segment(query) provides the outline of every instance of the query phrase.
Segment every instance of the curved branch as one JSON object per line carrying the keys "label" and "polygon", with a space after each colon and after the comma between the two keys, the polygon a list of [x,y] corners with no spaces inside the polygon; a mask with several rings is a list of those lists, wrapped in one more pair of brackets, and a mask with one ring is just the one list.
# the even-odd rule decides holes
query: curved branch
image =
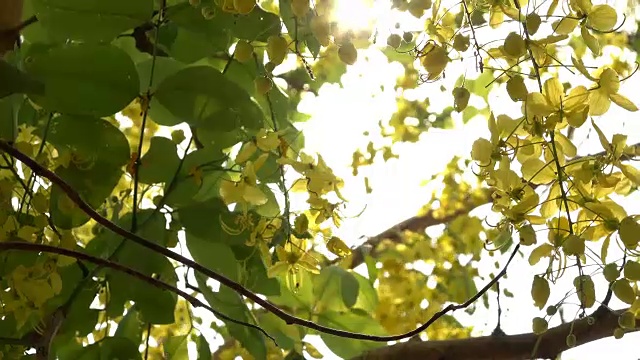
{"label": "curved branch", "polygon": [[242,285],[192,260],[178,254],[127,230],[117,225],[101,215],[86,202],[82,198],[70,185],[57,175],[14,147],[8,141],[0,139],[0,150],[4,151],[22,162],[38,175],[46,178],[56,185],[83,211],[96,222],[117,234],[150,250],[163,255],[182,264],[190,267],[230,288],[239,294],[245,296],[283,320],[289,325],[299,325],[325,333],[346,338],[382,342],[395,341],[410,337],[420,333],[445,314],[456,310],[465,308],[475,301],[500,279],[505,275],[508,267],[520,246],[516,246],[507,263],[500,273],[475,295],[463,304],[451,304],[435,314],[421,326],[407,333],[389,336],[371,335],[346,331],[320,325],[314,322],[294,316],[282,310],[275,305],[249,290]]}
{"label": "curved branch", "polygon": [[256,329],[261,332],[275,343],[275,339],[259,326],[238,320],[232,318],[214,309],[188,293],[176,287],[115,262],[80,252],[63,248],[48,245],[25,242],[10,241],[8,242],[0,242],[0,251],[7,250],[16,250],[53,253],[63,255],[90,262],[100,266],[113,269],[117,271],[125,273],[158,288],[172,292],[180,296],[196,307],[203,307],[218,317],[225,320],[244,326]]}
{"label": "curved branch", "polygon": [[[618,316],[628,309],[612,311],[605,307],[601,307],[590,316],[596,321],[590,326],[587,318],[580,319],[572,323],[566,323],[550,329],[541,336],[531,333],[506,336],[488,336],[473,338],[438,341],[412,342],[406,342],[372,350],[353,359],[354,360],[405,359],[441,360],[509,360],[537,358],[554,359],[561,353],[569,349],[566,343],[566,336],[572,333],[576,336],[576,346],[578,346],[614,335],[613,331],[618,327]],[[628,329],[629,333],[640,329],[640,320],[636,319],[636,329]],[[537,349],[532,357],[532,352],[537,344]]]}
{"label": "curved branch", "polygon": [[[491,202],[491,195],[492,191],[485,188],[481,196],[468,196],[463,202],[462,207],[444,216],[436,216],[436,210],[430,209],[424,214],[409,218],[389,228],[378,234],[367,239],[365,243],[352,251],[351,260],[349,267],[353,269],[363,263],[366,255],[375,256],[377,246],[384,240],[390,240],[396,243],[402,243],[404,238],[403,232],[407,231],[415,233],[420,233],[430,226],[447,223],[455,219],[459,216],[467,214],[474,209],[478,207]],[[338,258],[332,262],[338,262],[342,259]]]}

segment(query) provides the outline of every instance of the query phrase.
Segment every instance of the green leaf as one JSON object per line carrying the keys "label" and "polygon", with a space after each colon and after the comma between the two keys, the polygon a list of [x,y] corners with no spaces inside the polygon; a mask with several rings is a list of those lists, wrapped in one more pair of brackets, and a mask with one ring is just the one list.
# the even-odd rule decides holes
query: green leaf
{"label": "green leaf", "polygon": [[[74,301],[73,306],[70,307],[65,320],[60,330],[60,333],[72,334],[74,336],[85,336],[92,332],[96,324],[97,324],[100,311],[96,309],[91,309],[90,307],[97,293],[98,289],[97,283],[89,282],[80,290]],[[65,283],[63,277],[63,288]]]}
{"label": "green leaf", "polygon": [[62,41],[66,40],[87,41],[110,41],[125,30],[130,29],[151,19],[153,8],[153,0],[145,0],[132,1],[124,0],[94,1],[74,0],[32,0],[34,10],[39,20],[52,38]]}
{"label": "green leaf", "polygon": [[15,93],[23,93],[44,94],[44,85],[27,74],[19,70],[12,65],[1,59],[0,60],[0,78],[2,81],[0,84],[0,99]]}
{"label": "green leaf", "polygon": [[218,39],[225,35],[252,41],[255,40],[265,42],[269,36],[279,34],[281,21],[278,15],[268,12],[257,6],[248,15],[237,16],[221,11],[216,11],[215,16],[208,20],[204,19],[199,9],[193,7],[187,3],[182,3],[167,9],[166,14],[167,18],[178,25],[191,31],[206,34],[209,38]]}
{"label": "green leaf", "polygon": [[268,333],[275,338],[279,348],[286,350],[291,350],[302,341],[300,327],[287,325],[285,321],[281,319],[269,312],[263,312],[258,315],[258,321],[261,327]]}
{"label": "green leaf", "polygon": [[[142,321],[153,324],[171,324],[175,322],[174,312],[177,301],[177,296],[168,290],[161,289],[146,282],[137,279],[130,282],[132,299],[136,304],[139,309]],[[159,280],[166,282],[172,282],[174,286],[176,281],[167,281],[160,278]]]}
{"label": "green leaf", "polygon": [[158,136],[153,136],[150,141],[150,147],[146,154],[141,158],[140,165],[138,169],[138,178],[141,183],[149,184],[170,182],[176,174],[180,161],[177,152],[175,143],[171,140],[167,138]]}
{"label": "green leaf", "polygon": [[[221,286],[219,292],[213,292],[206,284],[206,278],[197,272],[195,275],[200,289],[204,297],[210,306],[231,318],[248,323],[256,323],[246,304],[240,295],[225,286]],[[230,322],[225,322],[230,335],[239,341],[243,347],[249,351],[256,359],[266,359],[267,353],[267,349],[264,335],[256,329]]]}
{"label": "green leaf", "polygon": [[[54,145],[59,152],[65,152],[73,158],[68,167],[59,166],[54,172],[70,185],[94,208],[98,208],[111,193],[122,175],[121,167],[127,163],[130,156],[129,144],[123,133],[107,121],[97,118],[86,116],[79,116],[61,115],[52,119],[48,127],[47,140],[50,144]],[[70,200],[65,200],[66,196],[58,186],[54,185],[51,193],[50,210],[53,223],[62,228],[67,229],[84,224],[90,218],[77,207],[67,209]]]}
{"label": "green leaf", "polygon": [[118,324],[118,326],[114,335],[115,337],[119,337],[126,338],[130,340],[134,343],[140,343],[142,338],[143,330],[143,323],[140,321],[139,314],[135,306],[128,309],[127,313]]}
{"label": "green leaf", "polygon": [[183,119],[189,124],[211,130],[222,131],[229,131],[241,126],[256,128],[262,123],[262,114],[260,109],[246,92],[215,69],[206,65],[186,68],[166,78],[160,85],[155,95],[159,102],[175,116]]}
{"label": "green leaf", "polygon": [[353,308],[358,308],[370,313],[374,313],[378,305],[378,297],[377,293],[372,284],[369,280],[362,276],[356,273],[350,273],[354,276],[358,283],[358,287],[359,291],[356,302],[353,306]]}
{"label": "green leaf", "polygon": [[343,271],[341,279],[341,286],[342,298],[345,305],[350,308],[354,306],[358,298],[359,288],[359,282],[351,272]]}
{"label": "green leaf", "polygon": [[[139,75],[139,79],[140,89],[148,89],[149,87],[151,74],[153,68],[153,79],[150,90],[152,91],[156,91],[159,85],[168,77],[176,73],[185,68],[184,64],[171,58],[165,57],[157,57],[154,63],[153,59],[149,59],[136,64],[136,68]],[[150,114],[154,106],[150,106]],[[150,105],[154,104],[153,99]],[[165,125],[163,122],[158,124]],[[171,125],[179,124],[179,122],[176,123]],[[154,121],[158,122],[155,118]]]}
{"label": "green leaf", "polygon": [[[318,315],[318,323],[322,325],[349,331],[374,335],[386,335],[386,332],[379,323],[368,315],[360,312],[324,312]],[[342,358],[352,358],[362,354],[369,350],[386,345],[385,343],[350,339],[322,333],[320,336],[330,350],[338,356]]]}
{"label": "green leaf", "polygon": [[[106,166],[94,166],[89,169],[84,169],[74,164],[70,164],[68,168],[58,167],[55,172],[59,177],[76,190],[89,205],[94,208],[98,208],[111,193],[119,181],[123,173],[122,170]],[[59,186],[53,185],[51,190],[50,207],[50,213],[53,224],[62,229],[70,229],[85,224],[90,218],[84,212],[74,205],[71,209],[67,209],[65,204],[70,202]]]}
{"label": "green leaf", "polygon": [[220,198],[214,198],[206,202],[200,202],[178,208],[178,213],[182,223],[188,233],[201,239],[206,239],[211,242],[225,242],[227,235],[222,229],[220,221],[224,221],[227,225],[232,226],[234,217],[228,210]]}
{"label": "green leaf", "polygon": [[[176,295],[168,291],[157,287],[147,282],[124,273],[113,270],[108,270],[106,276],[109,283],[110,295],[107,310],[110,316],[119,316],[122,312],[125,301],[132,300],[136,302],[136,308],[140,315],[142,321],[157,324],[169,324],[174,322],[174,311],[177,300]],[[95,256],[105,257],[111,257],[115,262],[171,285],[176,285],[178,279],[174,268],[169,260],[160,254],[150,251],[141,245],[125,240],[110,232],[104,232],[93,239],[87,247],[87,252]],[[138,212],[138,231],[135,233],[152,242],[165,247],[168,230],[165,229],[166,221],[163,214],[152,209],[146,209]],[[127,213],[116,223],[121,227],[127,229],[131,228],[132,217],[131,213]]]}
{"label": "green leaf", "polygon": [[74,359],[79,360],[111,359],[130,360],[136,360],[141,358],[138,348],[139,344],[135,343],[128,339],[119,337],[107,337],[98,342],[87,346],[78,352],[74,354]]}
{"label": "green leaf", "polygon": [[0,99],[0,118],[5,120],[0,122],[0,137],[4,139],[14,139],[18,132],[18,126],[22,125],[38,127],[39,123],[48,121],[48,115],[45,116],[41,113],[35,110],[31,102],[21,94],[14,94]]}
{"label": "green leaf", "polygon": [[[275,296],[280,294],[280,285],[276,278],[268,278],[266,268],[260,252],[255,251],[255,247],[247,246],[245,244],[232,246],[232,249],[238,262],[242,263],[241,274],[242,284],[253,292],[268,296]],[[238,235],[244,241],[247,235]]]}
{"label": "green leaf", "polygon": [[197,353],[198,355],[197,360],[208,360],[212,359],[212,355],[211,352],[210,347],[205,337],[201,334],[197,339],[196,341],[197,347]]}
{"label": "green leaf", "polygon": [[[96,117],[67,115],[61,115],[52,119],[48,127],[48,132],[46,136],[47,141],[55,146],[59,150],[73,151],[85,161],[80,161],[86,168],[91,162],[95,162],[93,166],[106,166],[112,168],[118,168],[127,164],[130,158],[130,149],[129,144],[125,136],[118,128],[107,121]],[[47,128],[44,124],[43,131]]]}
{"label": "green leaf", "polygon": [[164,354],[166,359],[177,360],[187,360],[189,359],[187,346],[189,338],[188,335],[183,335],[179,336],[172,336],[166,339],[163,343]]}
{"label": "green leaf", "polygon": [[318,303],[322,304],[322,309],[329,309],[335,311],[346,310],[346,307],[352,307],[356,302],[359,288],[359,284],[355,277],[345,270],[337,266],[330,266],[321,270],[320,274],[314,278],[314,286],[313,291]]}
{"label": "green leaf", "polygon": [[[194,260],[204,266],[235,281],[238,281],[238,263],[233,252],[229,246],[221,243],[213,239],[207,240],[202,239],[187,233],[187,246]],[[210,234],[214,236],[215,234]]]}
{"label": "green leaf", "polygon": [[127,106],[140,92],[138,75],[131,59],[124,51],[109,45],[72,44],[58,47],[31,46],[24,61],[24,67],[26,72],[45,85],[44,96],[30,95],[35,102],[49,110],[63,113],[100,116],[112,115]]}
{"label": "green leaf", "polygon": [[180,27],[177,30],[176,37],[169,48],[169,52],[173,58],[187,64],[210,56],[216,53],[226,53],[230,45],[230,37],[223,33],[211,34],[203,33]]}

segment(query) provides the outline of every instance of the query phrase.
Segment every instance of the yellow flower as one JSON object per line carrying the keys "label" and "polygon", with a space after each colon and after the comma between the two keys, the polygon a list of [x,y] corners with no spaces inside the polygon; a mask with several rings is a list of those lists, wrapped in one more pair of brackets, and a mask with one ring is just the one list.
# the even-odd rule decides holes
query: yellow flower
{"label": "yellow flower", "polygon": [[226,204],[230,204],[237,203],[245,205],[249,204],[254,205],[262,205],[266,203],[268,199],[264,193],[257,186],[257,179],[256,172],[259,168],[259,166],[254,166],[254,162],[247,161],[242,173],[241,179],[237,182],[231,181],[223,181],[220,188],[220,195]]}
{"label": "yellow flower", "polygon": [[281,227],[282,219],[280,218],[272,218],[274,219],[261,218],[258,223],[254,228],[250,236],[249,240],[247,240],[245,244],[248,246],[252,246],[256,244],[257,240],[263,240],[269,243],[277,231]]}
{"label": "yellow flower", "polygon": [[308,242],[304,240],[293,237],[283,246],[278,245],[275,250],[279,260],[268,269],[268,276],[272,278],[282,275],[286,275],[287,286],[291,289],[295,290],[302,286],[301,279],[298,275],[301,270],[307,271],[315,274],[319,274],[317,262],[306,250]]}

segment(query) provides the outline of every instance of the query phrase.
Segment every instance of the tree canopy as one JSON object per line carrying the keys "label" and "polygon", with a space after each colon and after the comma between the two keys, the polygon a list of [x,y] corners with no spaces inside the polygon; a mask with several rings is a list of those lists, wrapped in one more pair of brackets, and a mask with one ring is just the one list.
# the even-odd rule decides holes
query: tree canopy
{"label": "tree canopy", "polygon": [[[0,2],[0,359],[300,359],[336,355],[341,358],[505,359],[554,358],[571,348],[610,336],[618,338],[637,329],[640,312],[640,213],[628,201],[638,199],[640,138],[619,124],[634,120],[638,107],[624,89],[635,79],[638,44],[634,20],[625,8],[590,0],[422,0],[362,1],[404,21],[388,29],[378,23],[349,28],[336,10],[351,0],[108,0],[13,0]],[[475,138],[466,155],[450,158],[440,172],[424,182],[438,185],[420,212],[376,235],[357,240],[341,237],[338,230],[352,216],[346,182],[360,180],[365,193],[395,191],[371,186],[367,168],[404,157],[399,145],[421,143],[435,129],[455,129],[480,118],[488,136]],[[323,154],[306,151],[304,124],[314,117],[299,106],[310,97],[322,98],[325,87],[342,83],[349,72],[375,54],[403,69],[392,91],[397,106],[392,115],[375,123],[352,144],[334,144],[352,156],[352,178],[340,177]],[[507,334],[501,327],[501,297],[535,305],[537,315],[518,315],[530,325],[528,334]],[[460,320],[461,310],[472,319],[480,307],[495,315],[497,325],[491,334],[480,334]],[[503,283],[514,263],[527,264],[527,293],[512,293]],[[581,142],[591,135],[600,143],[598,152],[585,152]],[[418,96],[425,87],[439,96]]]}

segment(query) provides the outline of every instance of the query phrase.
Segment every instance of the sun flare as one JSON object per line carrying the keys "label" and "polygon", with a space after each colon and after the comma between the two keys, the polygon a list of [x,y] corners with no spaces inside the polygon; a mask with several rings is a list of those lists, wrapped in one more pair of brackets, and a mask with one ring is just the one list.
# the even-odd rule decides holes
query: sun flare
{"label": "sun flare", "polygon": [[336,0],[332,11],[333,17],[340,27],[341,28],[347,30],[364,30],[371,29],[374,25],[375,20],[374,8],[372,2],[376,0]]}

